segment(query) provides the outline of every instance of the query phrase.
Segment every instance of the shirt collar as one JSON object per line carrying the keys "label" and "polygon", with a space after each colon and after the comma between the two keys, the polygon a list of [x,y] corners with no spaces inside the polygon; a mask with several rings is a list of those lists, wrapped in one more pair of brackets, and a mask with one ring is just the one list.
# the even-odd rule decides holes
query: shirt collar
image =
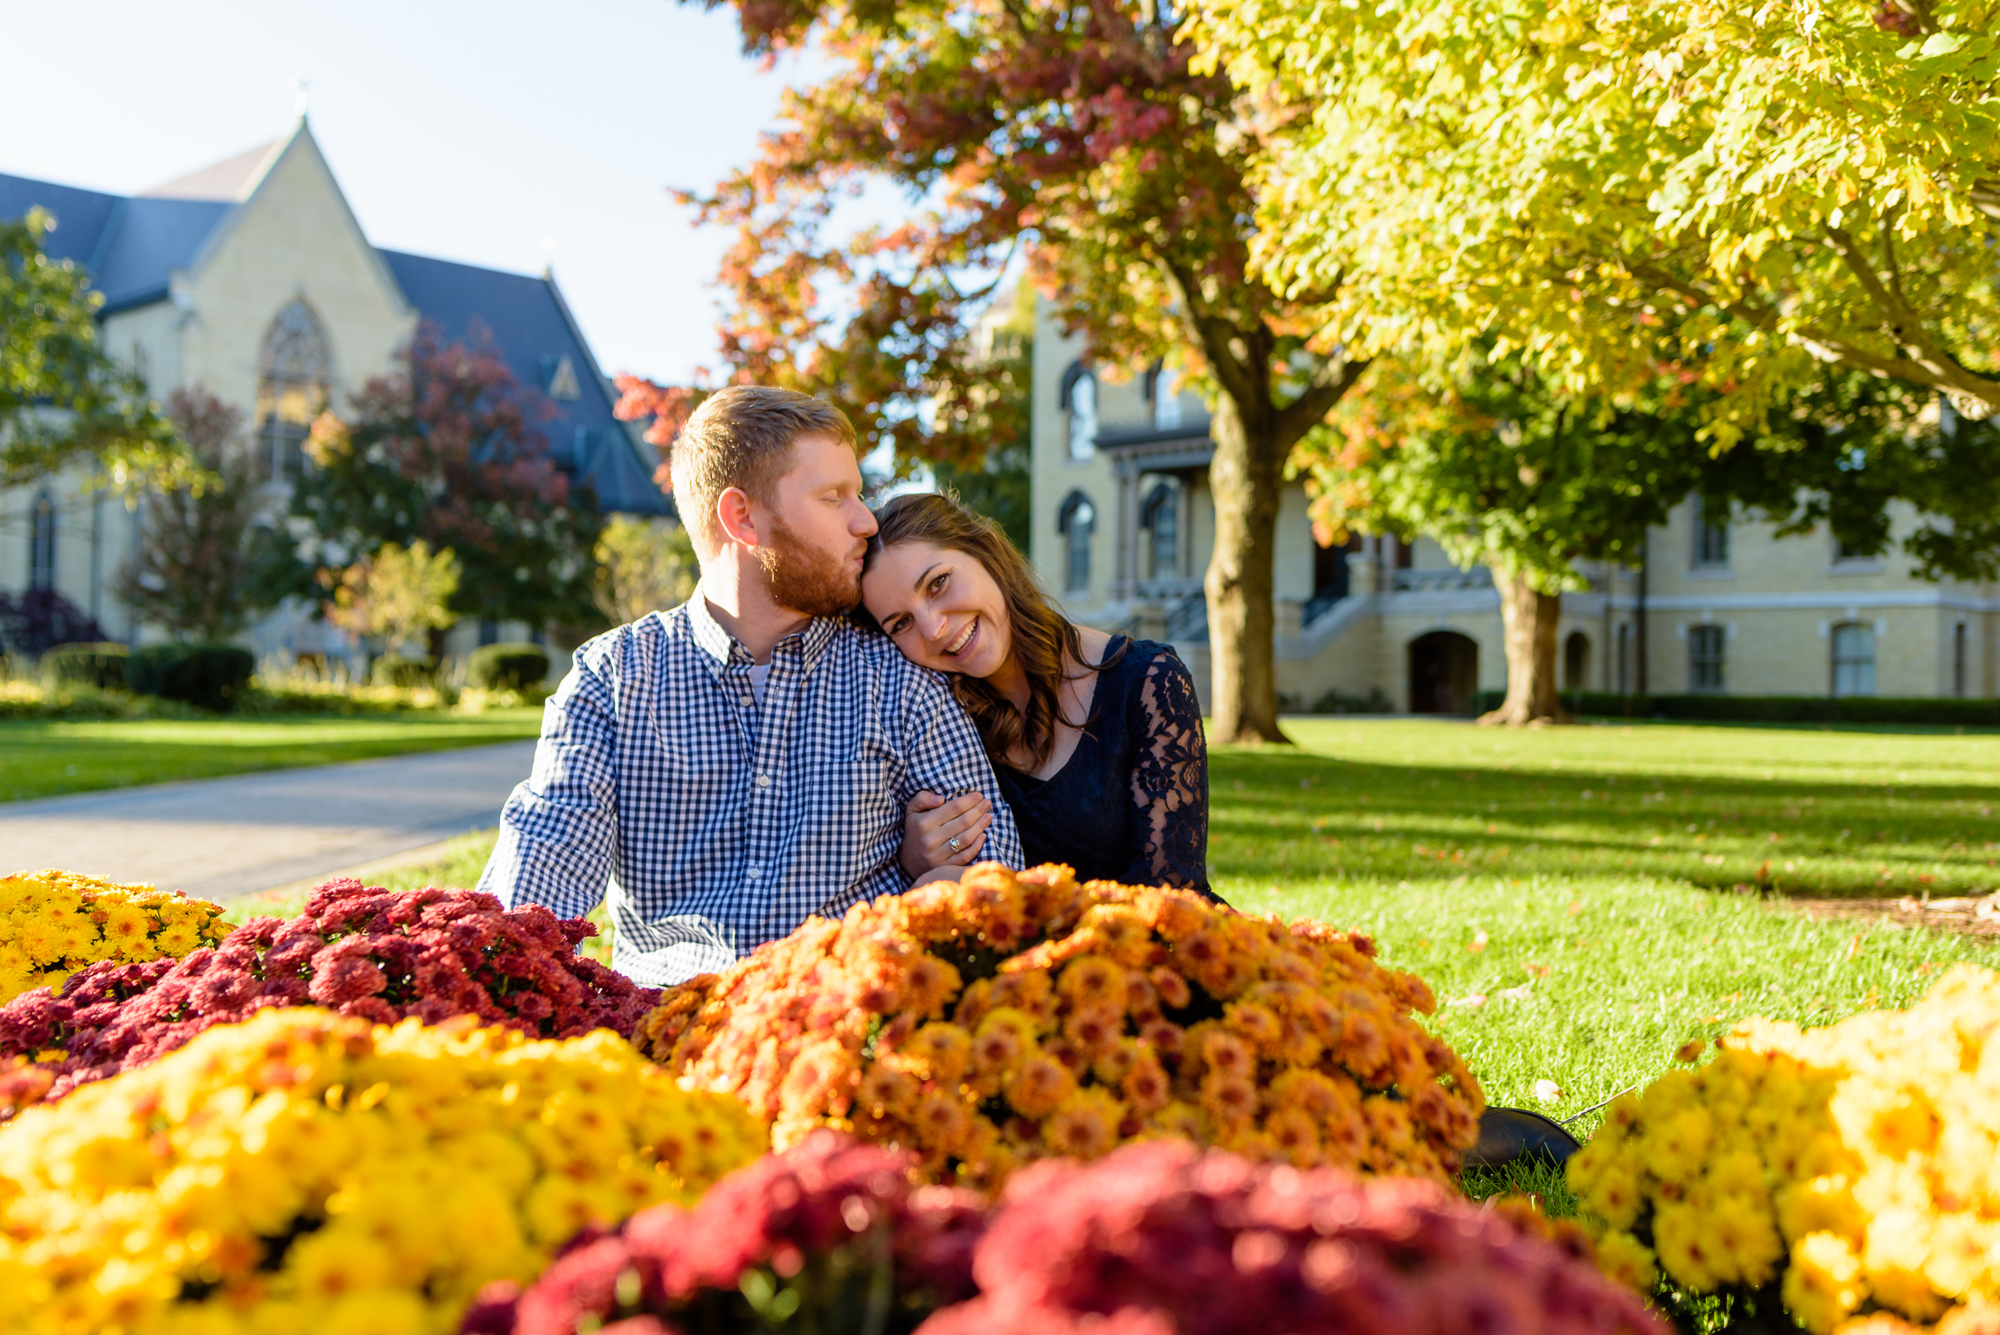
{"label": "shirt collar", "polygon": [[[694,642],[714,671],[718,673],[733,665],[751,666],[754,662],[751,652],[716,621],[702,589],[698,586],[688,605],[688,620]],[[784,655],[787,645],[800,645],[804,668],[812,667],[847,623],[838,617],[815,617],[803,628],[778,643],[778,655]]]}

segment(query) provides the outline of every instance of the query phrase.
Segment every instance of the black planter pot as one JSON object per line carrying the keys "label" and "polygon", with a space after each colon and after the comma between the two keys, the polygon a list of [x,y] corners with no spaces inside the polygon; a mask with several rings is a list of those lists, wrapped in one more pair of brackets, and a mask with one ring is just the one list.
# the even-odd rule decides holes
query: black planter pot
{"label": "black planter pot", "polygon": [[1465,1157],[1465,1167],[1495,1170],[1510,1164],[1535,1159],[1552,1166],[1560,1166],[1580,1148],[1580,1143],[1559,1123],[1539,1113],[1513,1108],[1491,1107],[1481,1116],[1479,1142]]}

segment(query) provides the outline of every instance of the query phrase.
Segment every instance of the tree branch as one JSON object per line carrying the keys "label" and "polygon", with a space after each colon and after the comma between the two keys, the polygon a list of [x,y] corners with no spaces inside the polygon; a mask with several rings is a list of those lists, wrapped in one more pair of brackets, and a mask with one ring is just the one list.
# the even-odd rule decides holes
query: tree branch
{"label": "tree branch", "polygon": [[[1265,411],[1269,405],[1269,377],[1263,369],[1250,363],[1255,354],[1243,332],[1222,318],[1203,312],[1197,280],[1177,262],[1162,256],[1155,261],[1171,290],[1190,339],[1201,347],[1221,388],[1230,395],[1246,413]],[[1242,340],[1250,357],[1239,357],[1229,345]]]}
{"label": "tree branch", "polygon": [[[1967,414],[1982,418],[2000,410],[2000,380],[1979,376],[1965,369],[1926,333],[1921,318],[1900,295],[1900,281],[1892,268],[1888,286],[1865,258],[1854,238],[1845,229],[1829,225],[1824,230],[1829,241],[1884,318],[1890,334],[1906,356],[1898,361],[1922,371],[1922,376],[1904,376],[1919,383],[1952,392],[1955,404],[1967,400],[1984,406],[1985,411]],[[1889,223],[1884,220],[1885,236]]]}
{"label": "tree branch", "polygon": [[1367,369],[1369,361],[1350,362],[1343,356],[1334,356],[1323,362],[1313,381],[1301,395],[1279,412],[1277,420],[1277,438],[1280,449],[1286,451],[1315,426],[1319,424]]}

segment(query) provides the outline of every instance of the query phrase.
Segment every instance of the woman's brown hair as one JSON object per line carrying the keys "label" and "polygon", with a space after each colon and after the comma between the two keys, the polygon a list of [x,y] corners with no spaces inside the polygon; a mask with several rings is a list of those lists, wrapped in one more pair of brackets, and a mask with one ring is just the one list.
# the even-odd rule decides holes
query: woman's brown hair
{"label": "woman's brown hair", "polygon": [[[990,758],[998,763],[1018,744],[1027,752],[1035,769],[1045,762],[1055,742],[1056,721],[1061,717],[1060,690],[1070,664],[1087,672],[1101,671],[1122,656],[1124,647],[1097,666],[1084,661],[1078,628],[1054,608],[1029,562],[992,521],[966,509],[951,496],[925,493],[896,496],[876,512],[878,531],[868,544],[867,565],[885,549],[909,542],[922,542],[974,557],[997,583],[1008,610],[1012,651],[1024,670],[1029,685],[1029,703],[1024,715],[983,680],[952,673],[953,692],[976,725]],[[864,624],[879,629],[863,607],[855,614]],[[1085,727],[1091,722],[1062,719],[1073,727]]]}

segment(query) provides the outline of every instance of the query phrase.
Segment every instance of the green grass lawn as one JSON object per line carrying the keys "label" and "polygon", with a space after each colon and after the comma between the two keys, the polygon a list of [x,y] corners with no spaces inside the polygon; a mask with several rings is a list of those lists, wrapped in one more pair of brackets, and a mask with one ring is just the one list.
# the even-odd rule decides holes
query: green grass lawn
{"label": "green grass lawn", "polygon": [[[1243,909],[1315,917],[1377,936],[1385,963],[1423,975],[1441,1000],[1434,1027],[1464,1055],[1494,1103],[1534,1108],[1564,1119],[1668,1068],[1675,1047],[1755,1013],[1820,1024],[1872,1006],[1908,1004],[1950,963],[1971,959],[2000,967],[2000,949],[1970,939],[1883,923],[1810,920],[1784,897],[1976,893],[2000,885],[2000,736],[1621,724],[1505,733],[1452,722],[1297,719],[1286,722],[1297,747],[1217,751],[1212,758],[1211,859],[1219,892]],[[461,839],[445,861],[385,877],[394,887],[474,884],[491,844],[491,833]],[[1536,1080],[1554,1080],[1561,1096],[1544,1104],[1533,1092]]]}
{"label": "green grass lawn", "polygon": [[[1751,1013],[1819,1025],[1872,1006],[1908,1004],[1949,964],[1966,958],[2000,966],[1995,948],[1968,939],[1871,921],[1811,921],[1784,898],[1973,894],[2000,886],[2000,738],[1996,735],[1638,724],[1504,732],[1444,721],[1288,719],[1297,747],[1217,751],[1212,762],[1211,859],[1219,892],[1243,909],[1313,917],[1376,935],[1385,963],[1421,974],[1440,997],[1435,1028],[1463,1054],[1493,1101],[1568,1117],[1668,1068],[1674,1048],[1689,1038],[1714,1036]],[[1562,1096],[1544,1104],[1532,1092],[1538,1079],[1554,1080]]]}
{"label": "green grass lawn", "polygon": [[542,710],[530,706],[461,716],[440,712],[381,717],[347,718],[154,720],[107,722],[0,722],[0,802],[162,782],[323,764],[533,737],[539,732]]}

